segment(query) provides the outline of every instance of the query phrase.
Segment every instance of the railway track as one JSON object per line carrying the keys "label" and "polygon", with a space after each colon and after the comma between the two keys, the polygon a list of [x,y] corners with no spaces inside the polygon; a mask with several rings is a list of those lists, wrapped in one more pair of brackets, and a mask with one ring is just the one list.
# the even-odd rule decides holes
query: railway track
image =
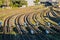
{"label": "railway track", "polygon": [[16,15],[16,14],[9,17],[6,18],[4,22],[4,30],[3,28],[4,32],[2,33],[6,33],[10,32],[10,28],[12,27],[9,27],[9,22],[12,17]]}
{"label": "railway track", "polygon": [[[37,33],[36,36],[38,36],[41,40],[48,40],[48,38],[47,38],[42,34],[41,34],[39,30],[34,28],[35,27],[31,26]],[[31,15],[31,17],[32,17],[32,16]],[[37,28],[38,28],[38,27],[37,26]],[[37,32],[37,30],[38,30],[38,31]],[[37,35],[38,34],[40,35]],[[43,37],[42,38],[42,36],[43,36]],[[43,39],[43,38],[44,38],[45,39]]]}
{"label": "railway track", "polygon": [[[57,39],[52,35],[57,34],[55,36],[59,35],[60,33],[60,27],[56,21],[55,23],[56,19],[55,21],[52,19],[57,18],[59,18],[59,16],[56,11],[55,13],[55,10],[53,11],[47,9],[48,10],[41,10],[38,12],[24,13],[22,14],[18,13],[20,14],[15,14],[10,16],[6,18],[4,22],[4,26],[3,30],[5,30],[3,32],[4,34],[12,32],[13,28],[10,28],[13,26],[17,28],[15,29],[19,30],[16,32],[19,32],[15,34],[19,34],[20,35],[18,40],[50,40]],[[40,13],[40,11],[41,11],[41,12]],[[47,19],[46,20],[46,18],[47,18]],[[46,23],[47,23],[47,24],[46,25]],[[51,24],[48,24],[49,23]],[[12,29],[12,30],[11,31],[11,29]],[[50,35],[50,36],[49,37],[49,35]],[[53,37],[50,37],[51,36]]]}

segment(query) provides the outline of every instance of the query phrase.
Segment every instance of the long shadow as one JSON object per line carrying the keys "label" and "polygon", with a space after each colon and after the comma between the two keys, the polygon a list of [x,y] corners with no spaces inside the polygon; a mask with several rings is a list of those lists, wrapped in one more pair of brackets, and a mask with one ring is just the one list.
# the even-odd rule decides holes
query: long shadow
{"label": "long shadow", "polygon": [[52,17],[49,17],[49,19],[56,22],[57,23],[59,23],[60,21],[60,19]]}
{"label": "long shadow", "polygon": [[[25,35],[26,34],[15,34],[17,35],[13,34],[0,34],[0,40],[23,40],[23,38],[20,37],[24,36],[24,38],[27,38],[27,39],[24,40],[29,40]],[[46,40],[43,35],[39,34],[33,34],[35,35],[28,34],[26,35],[30,36],[30,40],[34,40],[36,39],[37,40]],[[54,34],[49,34],[46,36],[50,39],[48,40],[60,40],[60,33],[59,35],[57,34],[52,33]],[[41,36],[38,36],[39,35]],[[37,37],[36,38],[36,36],[37,36]],[[45,39],[42,39],[43,38]]]}
{"label": "long shadow", "polygon": [[60,19],[58,17],[56,18],[50,16],[48,12],[48,18],[53,21],[57,23],[59,23],[60,21]]}

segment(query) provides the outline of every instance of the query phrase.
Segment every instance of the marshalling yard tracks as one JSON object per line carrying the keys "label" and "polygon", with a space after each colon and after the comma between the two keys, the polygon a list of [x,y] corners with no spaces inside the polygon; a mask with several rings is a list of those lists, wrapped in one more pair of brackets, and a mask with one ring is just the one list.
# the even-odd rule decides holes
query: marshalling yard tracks
{"label": "marshalling yard tracks", "polygon": [[[19,36],[19,40],[53,40],[53,38],[55,39],[57,39],[53,36],[53,37],[49,37],[49,36],[47,36],[48,34],[57,34],[57,35],[60,34],[60,26],[58,25],[58,22],[56,22],[56,20],[53,20],[55,18],[59,20],[58,18],[60,18],[60,16],[59,15],[58,12],[56,10],[53,10],[53,9],[51,10],[50,9],[48,10],[48,9],[45,9],[45,10],[39,10],[34,12],[30,12],[30,13],[23,13],[21,14],[22,13],[15,14],[6,18],[4,22],[4,28],[3,28],[4,31],[3,31],[4,34],[8,34],[11,33],[13,31],[13,27],[16,27],[16,28],[18,31],[17,31],[18,33],[15,33],[21,35]],[[53,10],[53,11],[52,11]],[[52,35],[51,35],[52,36]],[[56,36],[56,35],[55,36]]]}

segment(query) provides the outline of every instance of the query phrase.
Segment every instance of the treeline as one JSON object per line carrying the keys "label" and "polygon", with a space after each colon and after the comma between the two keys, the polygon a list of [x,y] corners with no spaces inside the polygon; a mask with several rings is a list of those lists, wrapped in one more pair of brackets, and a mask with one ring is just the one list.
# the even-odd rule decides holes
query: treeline
{"label": "treeline", "polygon": [[22,7],[22,5],[26,5],[27,7],[27,1],[23,0],[11,0],[10,5],[10,6],[17,7]]}
{"label": "treeline", "polygon": [[[5,7],[9,6],[14,7],[22,7],[22,5],[26,5],[27,6],[28,5],[26,0],[0,0],[0,7]],[[37,4],[38,4],[39,0],[35,0],[34,3]]]}

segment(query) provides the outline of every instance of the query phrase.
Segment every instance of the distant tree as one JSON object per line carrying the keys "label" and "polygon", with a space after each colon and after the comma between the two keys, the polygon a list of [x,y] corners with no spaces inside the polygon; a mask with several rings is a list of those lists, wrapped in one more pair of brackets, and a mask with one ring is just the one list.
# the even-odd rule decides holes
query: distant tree
{"label": "distant tree", "polygon": [[0,7],[2,5],[2,1],[0,1]]}
{"label": "distant tree", "polygon": [[10,4],[10,0],[0,0],[0,6],[4,6],[8,7]]}
{"label": "distant tree", "polygon": [[41,0],[36,0],[34,1],[35,5],[38,5],[38,2]]}
{"label": "distant tree", "polygon": [[0,6],[3,5],[4,0],[0,0]]}
{"label": "distant tree", "polygon": [[21,7],[23,5],[27,5],[27,1],[23,0],[11,0],[10,6],[17,7]]}

